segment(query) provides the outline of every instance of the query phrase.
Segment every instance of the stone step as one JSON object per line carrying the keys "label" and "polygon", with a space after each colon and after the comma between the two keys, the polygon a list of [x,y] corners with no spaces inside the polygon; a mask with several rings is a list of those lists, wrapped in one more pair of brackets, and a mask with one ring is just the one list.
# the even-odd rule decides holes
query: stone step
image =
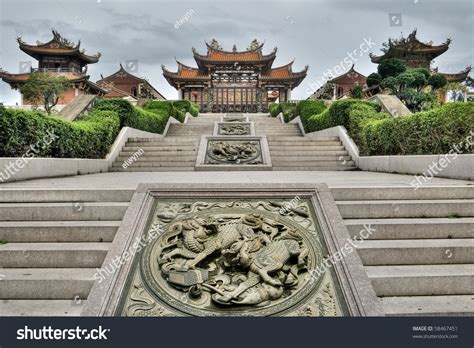
{"label": "stone step", "polygon": [[112,241],[121,222],[119,221],[2,221],[0,225],[0,240],[10,243],[35,242],[110,242]]}
{"label": "stone step", "polygon": [[474,217],[474,199],[455,199],[451,200],[390,200],[368,201],[337,201],[336,203],[343,218],[411,218],[434,217],[442,218],[451,217]]}
{"label": "stone step", "polygon": [[333,143],[335,142],[340,144],[341,143],[339,138],[337,137],[330,137],[314,139],[315,138],[309,138],[301,136],[290,136],[288,137],[277,138],[275,137],[270,137],[271,140],[275,140],[277,142],[294,142],[294,141],[298,142],[302,141],[316,143],[324,143],[328,142]]}
{"label": "stone step", "polygon": [[[144,150],[145,154],[149,154],[147,153],[155,151],[164,152],[178,152],[197,151],[199,146],[195,145],[178,145],[180,146],[173,145],[169,145],[167,146],[147,146]],[[139,148],[135,147],[126,146],[122,148],[122,153],[124,152],[132,154],[136,152]]]}
{"label": "stone step", "polygon": [[[184,151],[147,151],[141,156],[136,158],[138,159],[136,160],[152,157],[165,157],[188,156],[196,156],[197,152],[198,151],[192,150],[186,150]],[[121,161],[130,159],[133,155],[133,151],[122,151],[117,158],[117,161]]]}
{"label": "stone step", "polygon": [[340,156],[335,155],[325,154],[324,153],[320,155],[313,154],[309,155],[301,155],[297,153],[288,154],[284,155],[271,153],[272,161],[285,162],[316,161],[330,161],[341,162],[341,164],[344,164],[344,161],[350,161],[351,157],[347,155],[338,155]]}
{"label": "stone step", "polygon": [[6,300],[0,301],[0,312],[2,316],[79,316],[87,300],[78,301],[72,300],[14,300]]}
{"label": "stone step", "polygon": [[[150,162],[185,162],[196,161],[197,153],[189,155],[179,154],[174,155],[162,154],[143,156],[139,158],[130,165],[133,165],[137,163]],[[121,157],[117,157],[116,163],[113,164],[116,166],[122,166],[124,162],[130,157],[125,157],[119,156]]]}
{"label": "stone step", "polygon": [[281,166],[273,164],[272,170],[275,171],[326,171],[330,172],[333,171],[335,172],[340,171],[344,171],[357,170],[357,167],[353,166],[342,167],[334,166],[324,166],[318,167],[312,166],[314,167],[306,166]]}
{"label": "stone step", "polygon": [[295,146],[305,147],[312,146],[342,146],[342,143],[339,141],[322,141],[306,140],[302,137],[296,137],[291,140],[284,140],[290,137],[279,137],[274,138],[270,137],[267,137],[268,143],[270,148],[272,147],[285,148]]}
{"label": "stone step", "polygon": [[304,142],[300,145],[292,145],[280,146],[273,144],[269,144],[269,148],[271,153],[276,152],[281,152],[285,153],[292,152],[299,152],[303,154],[306,152],[311,153],[314,151],[342,151],[346,152],[344,146],[340,145],[317,145],[319,144],[314,145],[310,143],[304,143]]}
{"label": "stone step", "polygon": [[362,262],[365,266],[380,265],[417,265],[456,264],[467,264],[474,263],[474,239],[418,239],[414,240],[365,240],[357,242],[357,249]]}
{"label": "stone step", "polygon": [[364,230],[364,226],[370,226],[370,235],[368,239],[425,239],[474,238],[474,218],[459,218],[455,219],[443,218],[400,218],[398,219],[346,219],[344,222],[351,236],[360,236],[360,231]]}
{"label": "stone step", "polygon": [[112,172],[185,172],[194,171],[194,164],[193,166],[183,167],[164,166],[160,167],[129,167],[125,169],[124,170],[121,166],[119,167],[113,167],[109,169]]}
{"label": "stone step", "polygon": [[329,160],[322,160],[314,159],[305,161],[296,159],[293,162],[291,159],[283,160],[279,160],[272,157],[272,162],[273,166],[280,167],[293,167],[291,166],[300,167],[329,167],[338,168],[353,167],[355,166],[353,161],[347,161],[344,163],[339,161]]}
{"label": "stone step", "polygon": [[343,200],[386,200],[390,199],[399,200],[426,199],[430,200],[439,199],[474,199],[474,185],[438,186],[430,186],[421,187],[415,190],[413,187],[382,186],[370,187],[335,187],[331,188],[331,192],[336,201]]}
{"label": "stone step", "polygon": [[[135,162],[128,167],[127,168],[127,169],[132,167],[136,168],[141,167],[186,167],[190,166],[194,167],[196,160],[196,159],[183,161],[178,158],[173,161],[169,160],[165,161],[161,161],[157,160],[151,161]],[[113,166],[115,168],[123,168],[121,163],[114,163]]]}
{"label": "stone step", "polygon": [[132,147],[137,150],[141,148],[146,152],[148,147],[165,146],[172,146],[176,147],[187,146],[193,146],[195,147],[199,145],[199,141],[200,137],[192,138],[179,138],[181,137],[175,138],[172,137],[168,138],[164,138],[163,140],[152,142],[153,141],[145,142],[140,142],[130,141],[125,144],[126,147]]}
{"label": "stone step", "polygon": [[1,300],[12,299],[71,299],[78,302],[87,298],[94,281],[94,275],[96,271],[94,268],[27,268],[11,269],[5,268],[0,270],[3,276],[0,282],[0,296]]}
{"label": "stone step", "polygon": [[128,206],[129,202],[78,202],[76,203],[0,203],[0,221],[46,221],[55,220],[53,221],[96,220],[121,221]]}
{"label": "stone step", "polygon": [[413,265],[391,266],[366,266],[365,269],[368,276],[371,281],[377,296],[412,296],[435,295],[466,295],[471,294],[474,284],[474,265],[470,264],[453,264],[451,265]]}
{"label": "stone step", "polygon": [[[43,203],[48,202],[129,202],[135,190],[117,189],[84,188],[78,189],[54,189],[26,188],[17,188],[11,189],[5,188],[0,190],[0,202],[5,203],[15,203],[26,202],[30,203],[41,202]],[[1,215],[0,216],[0,220],[2,220]]]}
{"label": "stone step", "polygon": [[456,295],[452,296],[417,296],[395,297],[386,297],[381,299],[381,303],[386,315],[389,316],[472,316],[474,313],[474,297],[471,295]]}
{"label": "stone step", "polygon": [[311,157],[320,156],[336,156],[339,160],[339,156],[348,156],[347,151],[343,150],[320,150],[322,151],[316,150],[317,151],[309,150],[311,151],[303,150],[305,151],[297,150],[298,151],[292,150],[270,149],[271,158],[276,157],[286,157],[301,156],[305,157],[306,156],[313,156]]}
{"label": "stone step", "polygon": [[213,131],[211,130],[202,131],[182,130],[178,130],[174,131],[171,131],[167,133],[167,136],[170,136],[179,137],[191,135],[191,136],[210,135],[212,135]]}
{"label": "stone step", "polygon": [[105,242],[103,243],[9,243],[0,245],[0,264],[4,268],[100,268],[111,244]]}

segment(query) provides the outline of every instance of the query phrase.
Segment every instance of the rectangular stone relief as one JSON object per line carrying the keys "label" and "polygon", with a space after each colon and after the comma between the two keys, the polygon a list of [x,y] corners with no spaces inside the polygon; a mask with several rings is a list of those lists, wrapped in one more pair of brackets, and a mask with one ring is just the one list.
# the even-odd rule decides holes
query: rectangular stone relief
{"label": "rectangular stone relief", "polygon": [[224,135],[220,136],[202,136],[196,162],[195,170],[271,170],[271,163],[269,150],[267,140],[265,136],[237,136]]}
{"label": "rectangular stone relief", "polygon": [[214,122],[214,128],[213,135],[216,136],[229,135],[238,136],[251,135],[255,135],[255,128],[253,122]]}
{"label": "rectangular stone relief", "polygon": [[380,305],[356,252],[350,253],[343,259],[329,267],[325,261],[329,255],[336,253],[350,238],[328,189],[324,186],[298,188],[294,185],[242,185],[236,184],[214,185],[180,185],[173,187],[162,185],[140,185],[104,263],[103,267],[128,257],[127,261],[107,278],[94,284],[82,315],[95,316],[322,316],[381,315]]}
{"label": "rectangular stone relief", "polygon": [[[156,199],[152,220],[144,240],[151,240],[138,256],[129,276],[128,284],[123,293],[120,306],[115,314],[122,316],[229,316],[334,316],[347,315],[347,310],[337,281],[330,270],[320,275],[314,271],[322,266],[323,257],[327,252],[315,214],[309,199],[253,198],[235,198]],[[157,226],[162,226],[156,236],[152,234]]]}

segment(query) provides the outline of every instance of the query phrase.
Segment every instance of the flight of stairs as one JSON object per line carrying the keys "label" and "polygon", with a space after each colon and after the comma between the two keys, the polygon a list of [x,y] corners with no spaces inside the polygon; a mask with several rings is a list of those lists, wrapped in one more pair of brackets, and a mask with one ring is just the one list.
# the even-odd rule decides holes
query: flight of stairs
{"label": "flight of stairs", "polygon": [[0,190],[0,316],[53,316],[80,315],[94,281],[95,269],[101,267],[130,201],[134,190],[104,190],[95,188],[78,190],[4,189]]}
{"label": "flight of stairs", "polygon": [[[189,118],[187,124],[172,124],[166,136],[162,139],[151,139],[135,138],[129,139],[113,166],[111,171],[133,171],[138,172],[161,171],[194,171],[201,135],[212,135],[215,122],[219,122],[222,117],[218,114],[200,114],[197,118]],[[251,115],[249,120],[255,123],[256,135],[267,135],[273,170],[355,170],[354,164],[341,142],[337,137],[316,140],[304,137],[296,124],[282,124],[277,118],[272,118],[267,114]],[[129,166],[123,169],[123,163],[140,151],[144,152]]]}
{"label": "flight of stairs", "polygon": [[335,188],[331,190],[351,237],[358,237],[365,224],[373,230],[370,237],[359,244],[358,251],[367,274],[372,283],[386,314],[390,316],[409,315],[474,315],[474,186],[465,186],[447,187],[424,187],[415,191],[409,187],[353,187]]}

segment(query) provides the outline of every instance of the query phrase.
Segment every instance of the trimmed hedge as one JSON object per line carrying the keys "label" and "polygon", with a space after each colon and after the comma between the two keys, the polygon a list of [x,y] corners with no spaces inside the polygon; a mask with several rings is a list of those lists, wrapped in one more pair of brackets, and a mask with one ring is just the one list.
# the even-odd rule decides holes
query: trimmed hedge
{"label": "trimmed hedge", "polygon": [[281,111],[281,107],[279,103],[272,103],[270,104],[269,105],[269,112],[272,117],[277,117],[278,115]]}
{"label": "trimmed hedge", "polygon": [[297,103],[283,102],[281,104],[280,102],[281,110],[285,123],[289,122],[298,116],[297,113]]}
{"label": "trimmed hedge", "polygon": [[453,150],[459,153],[474,153],[474,149],[472,145],[472,132],[474,132],[474,101],[464,103],[446,103],[440,108],[395,118],[389,118],[381,120],[371,120],[362,127],[360,134],[360,151],[365,155],[408,155],[431,154],[446,154]]}
{"label": "trimmed hedge", "polygon": [[334,102],[331,106],[320,114],[311,116],[308,121],[306,131],[311,132],[333,127],[341,125],[342,126],[349,130],[349,115],[351,108],[357,105],[365,105],[370,108],[373,112],[380,112],[380,107],[376,104],[371,102],[358,100],[359,99],[346,99]]}
{"label": "trimmed hedge", "polygon": [[307,125],[310,117],[314,115],[322,113],[327,108],[322,100],[303,100],[298,103],[296,109],[297,115],[299,115],[305,129],[307,129]]}
{"label": "trimmed hedge", "polygon": [[[20,157],[30,153],[37,157],[74,158],[104,158],[119,131],[120,120],[116,112],[110,111],[93,111],[83,117],[78,121],[69,121],[58,117],[50,116],[37,111],[17,110],[0,108],[0,140],[2,144],[0,151],[0,157]],[[45,141],[49,139],[53,141],[48,146]],[[48,134],[54,134],[53,140]],[[30,146],[35,147],[33,151]]]}
{"label": "trimmed hedge", "polygon": [[[99,99],[92,110],[113,111],[119,115],[120,121],[120,127],[130,127],[149,132],[158,133],[162,133],[171,114],[175,111],[170,102],[164,101],[150,101],[145,103],[145,109],[133,105],[129,102],[125,100],[112,98],[113,99]],[[148,107],[149,102],[157,103]]]}

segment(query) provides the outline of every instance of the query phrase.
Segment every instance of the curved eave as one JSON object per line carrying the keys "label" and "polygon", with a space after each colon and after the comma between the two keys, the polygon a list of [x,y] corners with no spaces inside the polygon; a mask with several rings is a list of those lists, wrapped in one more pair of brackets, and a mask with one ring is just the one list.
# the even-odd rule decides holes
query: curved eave
{"label": "curved eave", "polygon": [[307,72],[305,71],[301,71],[303,72],[293,73],[291,76],[287,77],[266,77],[262,76],[261,81],[266,83],[268,84],[273,82],[278,83],[287,82],[291,82],[293,88],[298,86],[306,77],[307,76]]}
{"label": "curved eave", "polygon": [[20,49],[27,54],[37,59],[41,56],[45,55],[62,56],[74,56],[88,64],[98,63],[100,56],[100,52],[95,56],[91,56],[81,53],[78,47],[66,49],[64,48],[54,48],[34,46],[24,44],[20,44]]}
{"label": "curved eave", "polygon": [[472,67],[469,66],[464,70],[458,73],[444,73],[440,72],[437,74],[444,76],[447,80],[449,82],[461,82],[465,80],[468,76],[472,68]]}
{"label": "curved eave", "polygon": [[371,59],[372,63],[378,64],[382,62],[383,60],[393,58],[398,58],[402,59],[398,53],[398,52],[402,53],[407,52],[416,54],[427,55],[432,60],[439,56],[445,52],[449,49],[449,45],[443,45],[439,46],[419,49],[413,48],[394,47],[390,47],[386,53],[382,55],[378,56],[371,54],[369,55]]}
{"label": "curved eave", "polygon": [[[237,62],[248,64],[260,64],[264,63],[268,67],[272,65],[274,60],[276,57],[276,47],[270,54],[264,55],[263,54],[257,59],[239,59],[238,55],[243,55],[253,51],[239,52],[230,52],[222,53],[231,56],[231,58],[224,60],[216,60],[211,58],[207,55],[200,54],[193,50],[193,57],[200,68],[204,68],[209,65],[224,65],[231,64]],[[216,51],[221,53],[224,51]]]}

